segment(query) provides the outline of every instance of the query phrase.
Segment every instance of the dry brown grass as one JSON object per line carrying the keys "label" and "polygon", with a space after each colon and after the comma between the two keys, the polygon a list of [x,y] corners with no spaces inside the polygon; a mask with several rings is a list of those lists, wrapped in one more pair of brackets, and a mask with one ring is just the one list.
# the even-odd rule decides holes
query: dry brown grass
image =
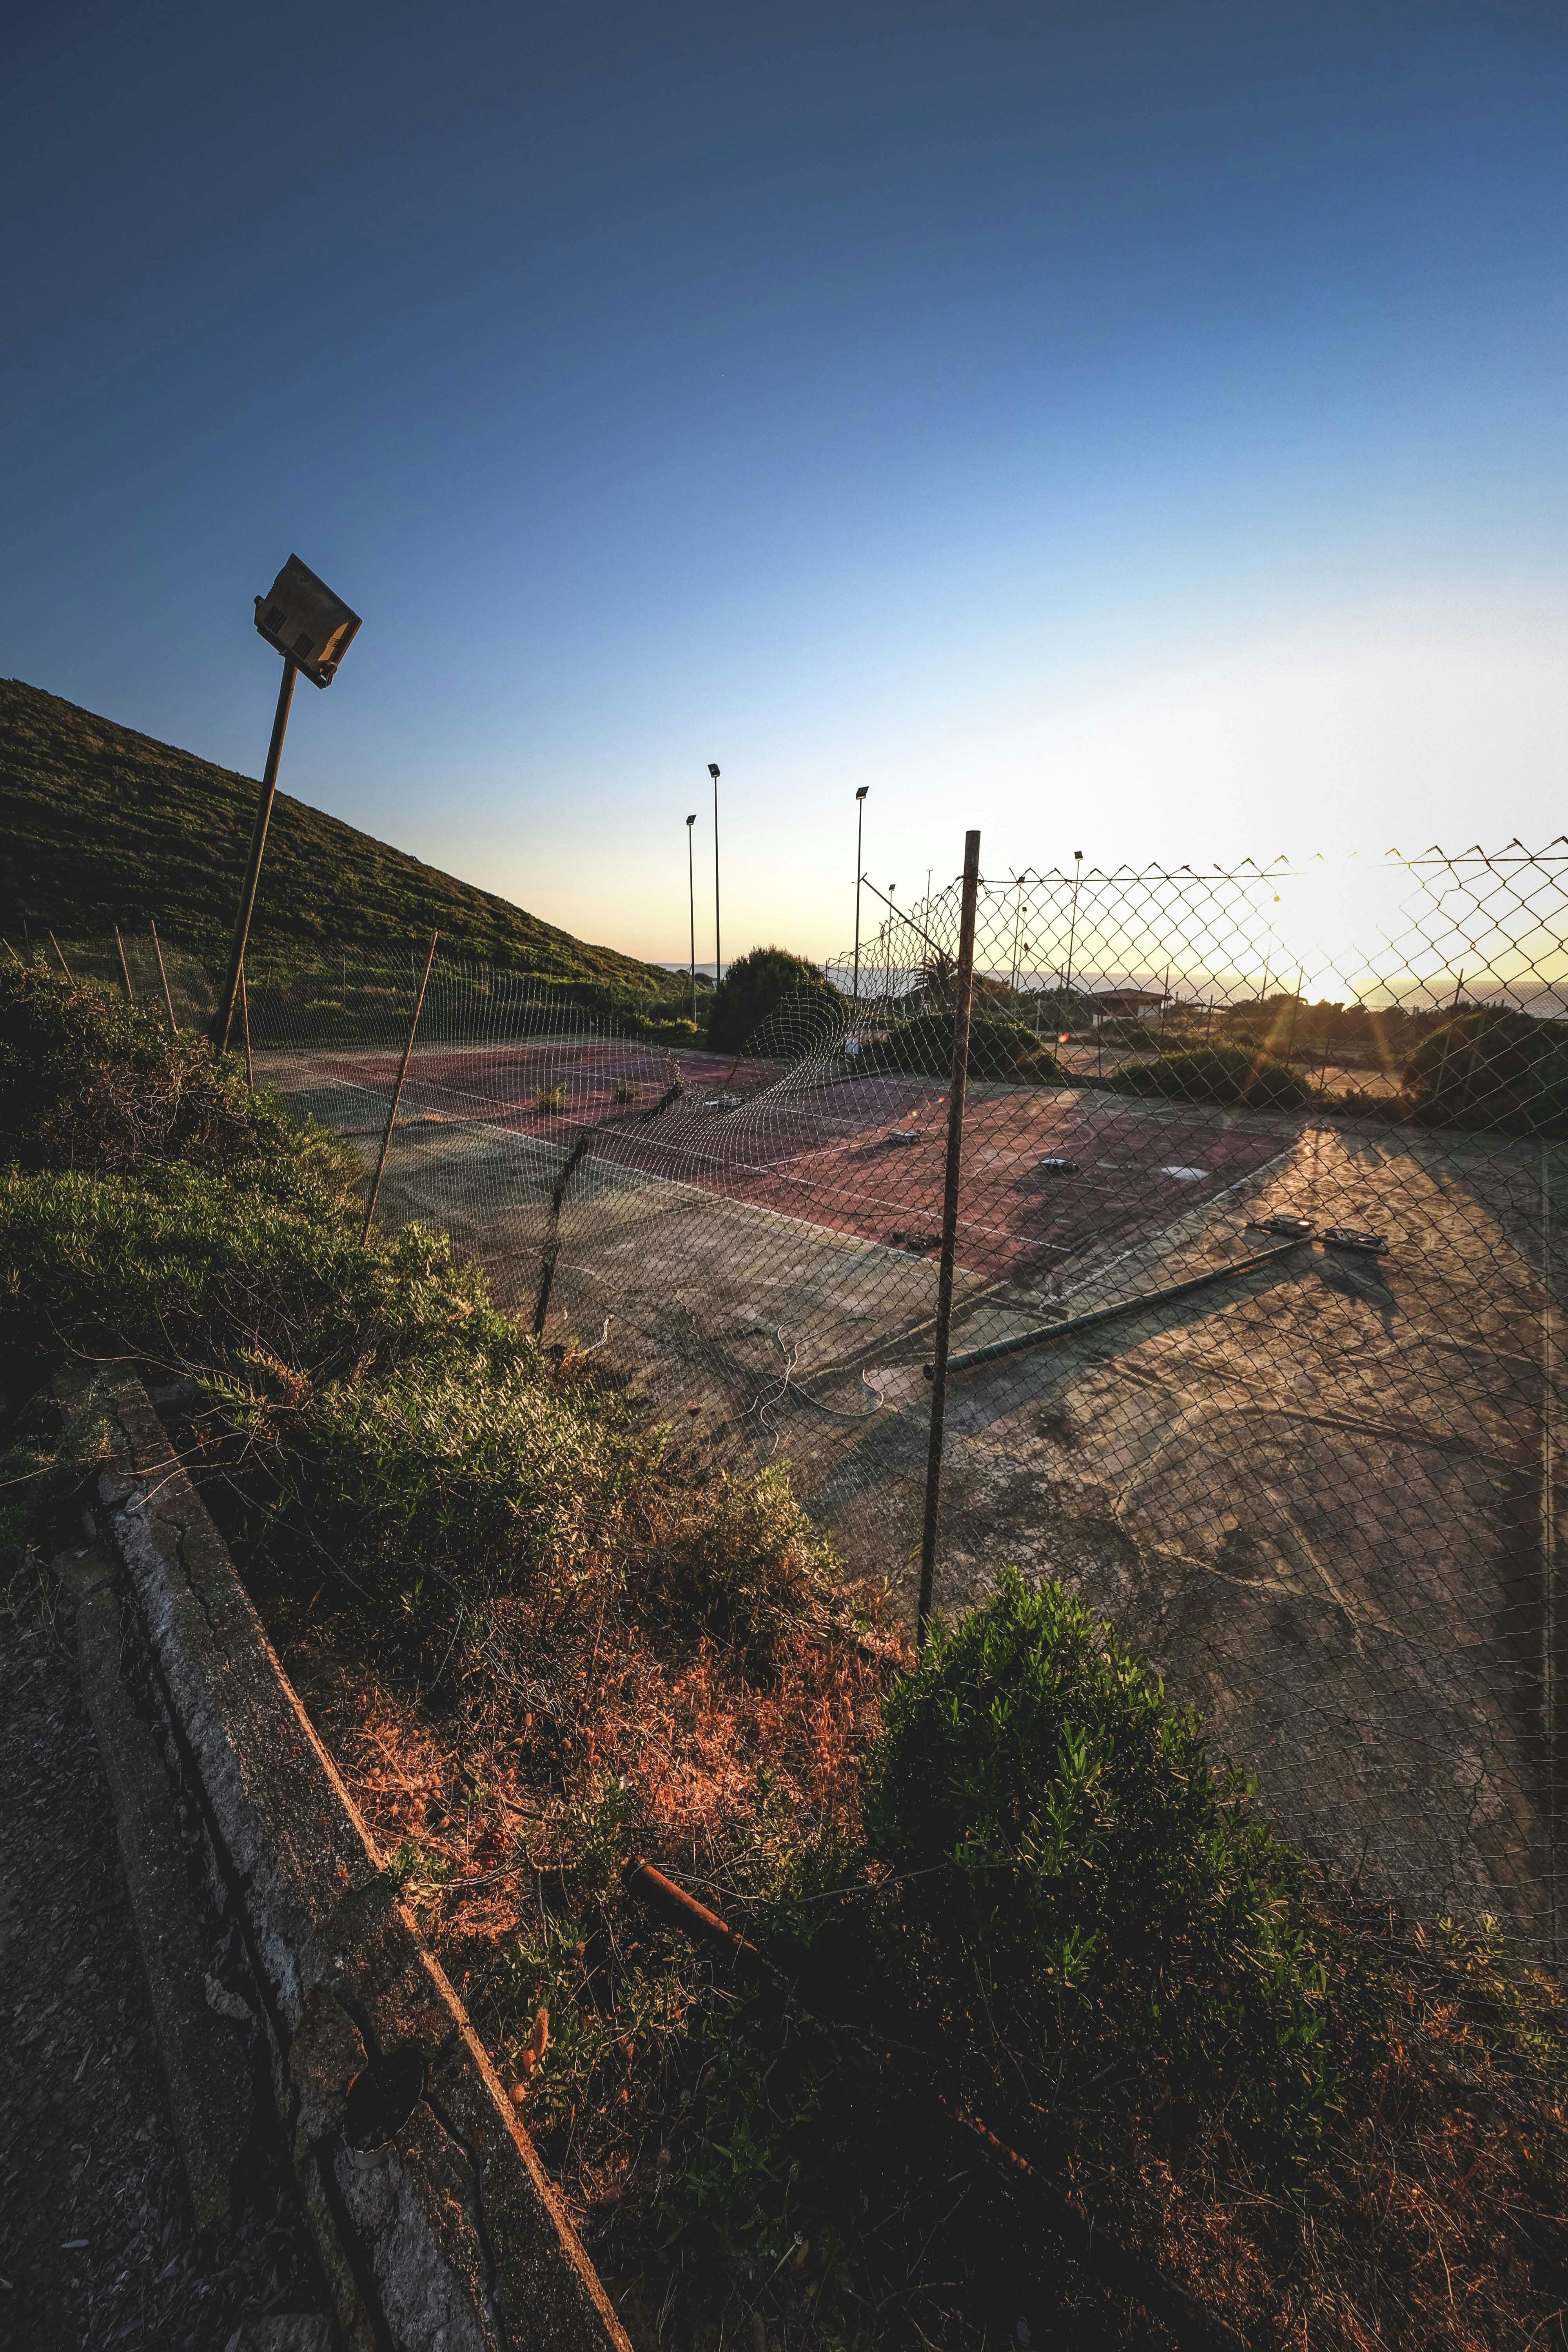
{"label": "dry brown grass", "polygon": [[[781,1836],[853,1831],[861,1762],[892,1648],[814,1629],[785,1643],[760,1679],[707,1634],[686,1640],[584,1601],[542,1662],[533,1603],[512,1607],[502,1635],[471,1658],[456,1705],[436,1709],[390,1667],[367,1664],[361,1634],[350,1622],[310,1620],[287,1641],[288,1662],[384,1854],[419,1853],[405,1895],[489,2040],[580,2221],[616,2279],[637,2333],[648,2341],[679,2263],[657,2257],[660,2153],[679,2139],[692,2082],[686,2029],[710,2013],[715,1979],[703,1957],[645,1920],[601,1872],[589,1903],[572,1885],[610,1788],[617,1852],[646,1851],[723,1909],[725,1887],[754,1884],[757,1851]],[[1146,2144],[1119,2182],[1084,2182],[1106,2228],[1120,2233],[1210,2315],[1216,2339],[1303,2352],[1309,2347],[1441,2347],[1447,2352],[1567,2344],[1568,2116],[1541,2031],[1562,2032],[1562,2000],[1542,1985],[1519,1992],[1466,1947],[1445,1952],[1417,1935],[1363,1921],[1355,1932],[1382,1941],[1395,2021],[1384,2058],[1324,2155],[1289,2200],[1247,2176],[1218,2133],[1179,2158]],[[866,2340],[977,2344],[994,2325],[963,2267],[990,2241],[958,2212],[936,2244],[877,2240],[887,2308]],[[1056,2263],[1067,2341],[1160,2344],[1176,2339],[1131,2297],[1090,2282],[1064,2256]],[[806,2343],[854,2340],[854,2293],[822,2295],[825,2273],[813,2263],[773,2288],[773,2305]],[[552,2052],[536,2079],[523,2062],[541,2003],[552,2005]],[[565,1974],[541,1935],[541,1918],[570,1923]],[[518,1659],[531,1660],[536,1706],[518,1703]],[[1037,2226],[1026,2205],[1013,2225]]]}

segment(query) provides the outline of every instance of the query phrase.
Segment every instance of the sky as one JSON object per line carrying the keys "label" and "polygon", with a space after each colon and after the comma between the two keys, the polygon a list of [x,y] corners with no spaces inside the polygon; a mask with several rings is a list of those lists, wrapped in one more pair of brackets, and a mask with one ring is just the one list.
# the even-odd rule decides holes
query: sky
{"label": "sky", "polygon": [[0,353],[0,669],[251,775],[264,759],[278,662],[252,628],[252,601],[294,550],[364,617],[334,685],[297,694],[281,776],[287,791],[584,936],[656,959],[688,953],[687,813],[697,811],[699,958],[712,949],[710,760],[719,762],[724,959],[762,940],[826,957],[853,927],[856,787],[867,784],[866,872],[907,897],[959,867],[965,827],[981,827],[984,870],[1135,865],[1551,840],[1564,830],[1568,599],[1566,16],[1556,5],[1256,0],[1190,5],[636,7],[137,5],[37,10],[11,35],[0,110],[6,332]]}

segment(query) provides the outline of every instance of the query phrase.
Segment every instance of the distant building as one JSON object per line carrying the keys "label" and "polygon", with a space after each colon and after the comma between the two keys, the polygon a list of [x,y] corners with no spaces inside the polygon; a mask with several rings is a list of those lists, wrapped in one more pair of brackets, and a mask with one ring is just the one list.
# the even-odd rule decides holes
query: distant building
{"label": "distant building", "polygon": [[1110,1018],[1130,1018],[1147,1019],[1159,1011],[1168,1001],[1164,993],[1159,992],[1127,989],[1095,993],[1092,999],[1092,1018],[1096,1023]]}

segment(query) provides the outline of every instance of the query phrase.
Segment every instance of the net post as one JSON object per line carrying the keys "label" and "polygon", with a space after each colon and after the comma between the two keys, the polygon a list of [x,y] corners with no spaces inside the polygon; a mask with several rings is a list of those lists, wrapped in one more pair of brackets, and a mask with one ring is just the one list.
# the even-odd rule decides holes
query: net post
{"label": "net post", "polygon": [[433,929],[426,961],[411,1018],[393,1098],[389,1108],[375,1173],[366,1208],[361,1239],[362,1246],[367,1244],[397,1113],[418,1025],[439,932]]}
{"label": "net post", "polygon": [[132,1004],[135,1003],[134,993],[131,980],[123,942],[120,929],[116,924],[114,931],[119,960],[127,999]]}
{"label": "net post", "polygon": [[916,1633],[917,1652],[923,1647],[931,1610],[943,1446],[946,1389],[953,1287],[955,1244],[972,1008],[980,832],[966,832],[963,884],[937,1309],[931,1371],[931,1397]]}

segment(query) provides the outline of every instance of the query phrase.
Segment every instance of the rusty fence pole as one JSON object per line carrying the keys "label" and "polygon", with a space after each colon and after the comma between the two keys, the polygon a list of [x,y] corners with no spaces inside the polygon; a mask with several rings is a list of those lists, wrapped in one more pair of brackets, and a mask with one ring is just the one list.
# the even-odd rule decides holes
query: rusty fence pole
{"label": "rusty fence pole", "polygon": [[244,963],[242,962],[240,971],[240,1003],[247,1087],[254,1092],[254,1074],[248,1013],[247,987]]}
{"label": "rusty fence pole", "polygon": [[156,926],[155,919],[150,918],[151,934],[153,943],[165,1004],[170,1030],[174,1032],[177,1027],[169,983]]}
{"label": "rusty fence pole", "polygon": [[931,1370],[931,1398],[916,1637],[917,1652],[923,1647],[931,1610],[938,1529],[964,1107],[969,1055],[980,843],[979,831],[966,832],[963,884],[937,1310]]}
{"label": "rusty fence pole", "polygon": [[47,936],[62,970],[68,981],[74,979],[58,941],[53,932],[49,929]]}
{"label": "rusty fence pole", "polygon": [[114,932],[123,983],[128,1001],[134,1005],[135,999],[121,935],[119,927],[115,925]]}
{"label": "rusty fence pole", "polygon": [[379,1191],[424,1002],[439,932],[433,929],[426,963],[413,1011],[393,1098],[389,1110],[362,1232],[362,1246],[367,1242],[379,1194]]}

